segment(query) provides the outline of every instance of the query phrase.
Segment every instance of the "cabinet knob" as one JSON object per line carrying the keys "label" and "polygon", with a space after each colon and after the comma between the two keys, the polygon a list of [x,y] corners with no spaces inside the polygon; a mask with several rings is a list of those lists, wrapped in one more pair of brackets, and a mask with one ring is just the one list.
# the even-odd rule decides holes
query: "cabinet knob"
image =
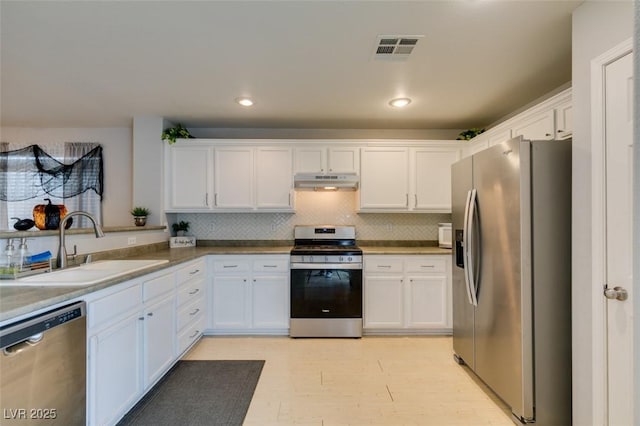
{"label": "cabinet knob", "polygon": [[547,137],[552,136],[550,133],[546,133],[545,136]]}
{"label": "cabinet knob", "polygon": [[152,317],[153,316],[153,312],[149,312],[147,315],[147,316]]}
{"label": "cabinet knob", "polygon": [[144,321],[144,317],[139,317],[138,320],[142,321],[143,319]]}

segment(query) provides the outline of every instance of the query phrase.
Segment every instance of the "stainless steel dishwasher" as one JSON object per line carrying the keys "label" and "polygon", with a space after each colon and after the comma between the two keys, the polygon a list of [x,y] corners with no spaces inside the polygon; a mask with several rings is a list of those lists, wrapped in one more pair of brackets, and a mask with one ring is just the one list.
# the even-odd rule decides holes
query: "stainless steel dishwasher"
{"label": "stainless steel dishwasher", "polygon": [[86,408],[86,306],[84,302],[79,302],[0,327],[0,400],[1,416],[0,421],[2,425],[50,424],[69,425],[84,425]]}

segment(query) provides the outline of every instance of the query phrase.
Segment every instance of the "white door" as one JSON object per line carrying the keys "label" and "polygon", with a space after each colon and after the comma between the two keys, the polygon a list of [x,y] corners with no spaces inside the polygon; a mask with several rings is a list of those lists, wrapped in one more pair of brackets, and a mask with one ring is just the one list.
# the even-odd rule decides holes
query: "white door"
{"label": "white door", "polygon": [[610,426],[622,426],[635,424],[633,408],[634,393],[633,378],[634,366],[633,341],[632,244],[632,199],[633,141],[632,137],[633,77],[632,53],[628,54],[604,66],[605,150],[606,159],[605,168],[606,230],[605,281],[610,297],[618,295],[620,299],[624,299],[620,291],[614,294],[611,288],[620,287],[626,291],[627,300],[606,299],[607,334],[608,394],[608,420]]}

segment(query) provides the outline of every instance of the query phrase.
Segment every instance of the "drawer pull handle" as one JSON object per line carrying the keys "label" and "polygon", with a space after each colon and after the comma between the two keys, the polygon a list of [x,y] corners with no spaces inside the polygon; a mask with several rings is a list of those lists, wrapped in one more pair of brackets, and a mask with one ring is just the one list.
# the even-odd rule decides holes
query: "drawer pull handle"
{"label": "drawer pull handle", "polygon": [[277,268],[277,265],[263,265],[264,268]]}
{"label": "drawer pull handle", "polygon": [[422,268],[433,268],[436,266],[432,265],[421,265]]}
{"label": "drawer pull handle", "polygon": [[198,288],[194,289],[193,291],[189,292],[189,295],[193,295],[199,292],[201,290]]}
{"label": "drawer pull handle", "polygon": [[324,313],[330,313],[330,310],[328,309],[322,309],[321,311]]}
{"label": "drawer pull handle", "polygon": [[153,312],[149,312],[148,314],[147,312],[147,316],[152,317],[153,316]]}
{"label": "drawer pull handle", "polygon": [[223,268],[236,268],[238,267],[237,263],[236,265],[223,265]]}
{"label": "drawer pull handle", "polygon": [[195,270],[190,272],[189,274],[192,275],[199,273],[201,271],[198,269]]}
{"label": "drawer pull handle", "polygon": [[391,265],[378,265],[378,268],[387,268],[385,269],[391,268]]}
{"label": "drawer pull handle", "polygon": [[192,312],[191,311],[190,316],[196,315],[200,310],[201,309],[197,308]]}
{"label": "drawer pull handle", "polygon": [[189,339],[191,339],[195,337],[199,334],[199,330],[195,330],[194,334],[190,336],[189,335]]}

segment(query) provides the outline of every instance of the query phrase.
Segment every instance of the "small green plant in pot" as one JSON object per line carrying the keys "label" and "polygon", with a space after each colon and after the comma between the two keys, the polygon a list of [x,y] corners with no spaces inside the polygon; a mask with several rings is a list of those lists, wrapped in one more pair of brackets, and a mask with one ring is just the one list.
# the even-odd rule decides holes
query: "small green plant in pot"
{"label": "small green plant in pot", "polygon": [[137,226],[144,226],[146,223],[147,216],[151,215],[150,214],[150,210],[144,207],[134,207],[130,212],[134,218],[134,224]]}
{"label": "small green plant in pot", "polygon": [[183,236],[188,232],[190,225],[190,223],[186,221],[181,221],[173,224],[172,227],[173,230],[177,237],[178,236]]}
{"label": "small green plant in pot", "polygon": [[174,144],[178,138],[187,139],[192,137],[188,130],[179,123],[174,127],[168,128],[163,131],[161,136],[162,140],[166,141],[170,144]]}

